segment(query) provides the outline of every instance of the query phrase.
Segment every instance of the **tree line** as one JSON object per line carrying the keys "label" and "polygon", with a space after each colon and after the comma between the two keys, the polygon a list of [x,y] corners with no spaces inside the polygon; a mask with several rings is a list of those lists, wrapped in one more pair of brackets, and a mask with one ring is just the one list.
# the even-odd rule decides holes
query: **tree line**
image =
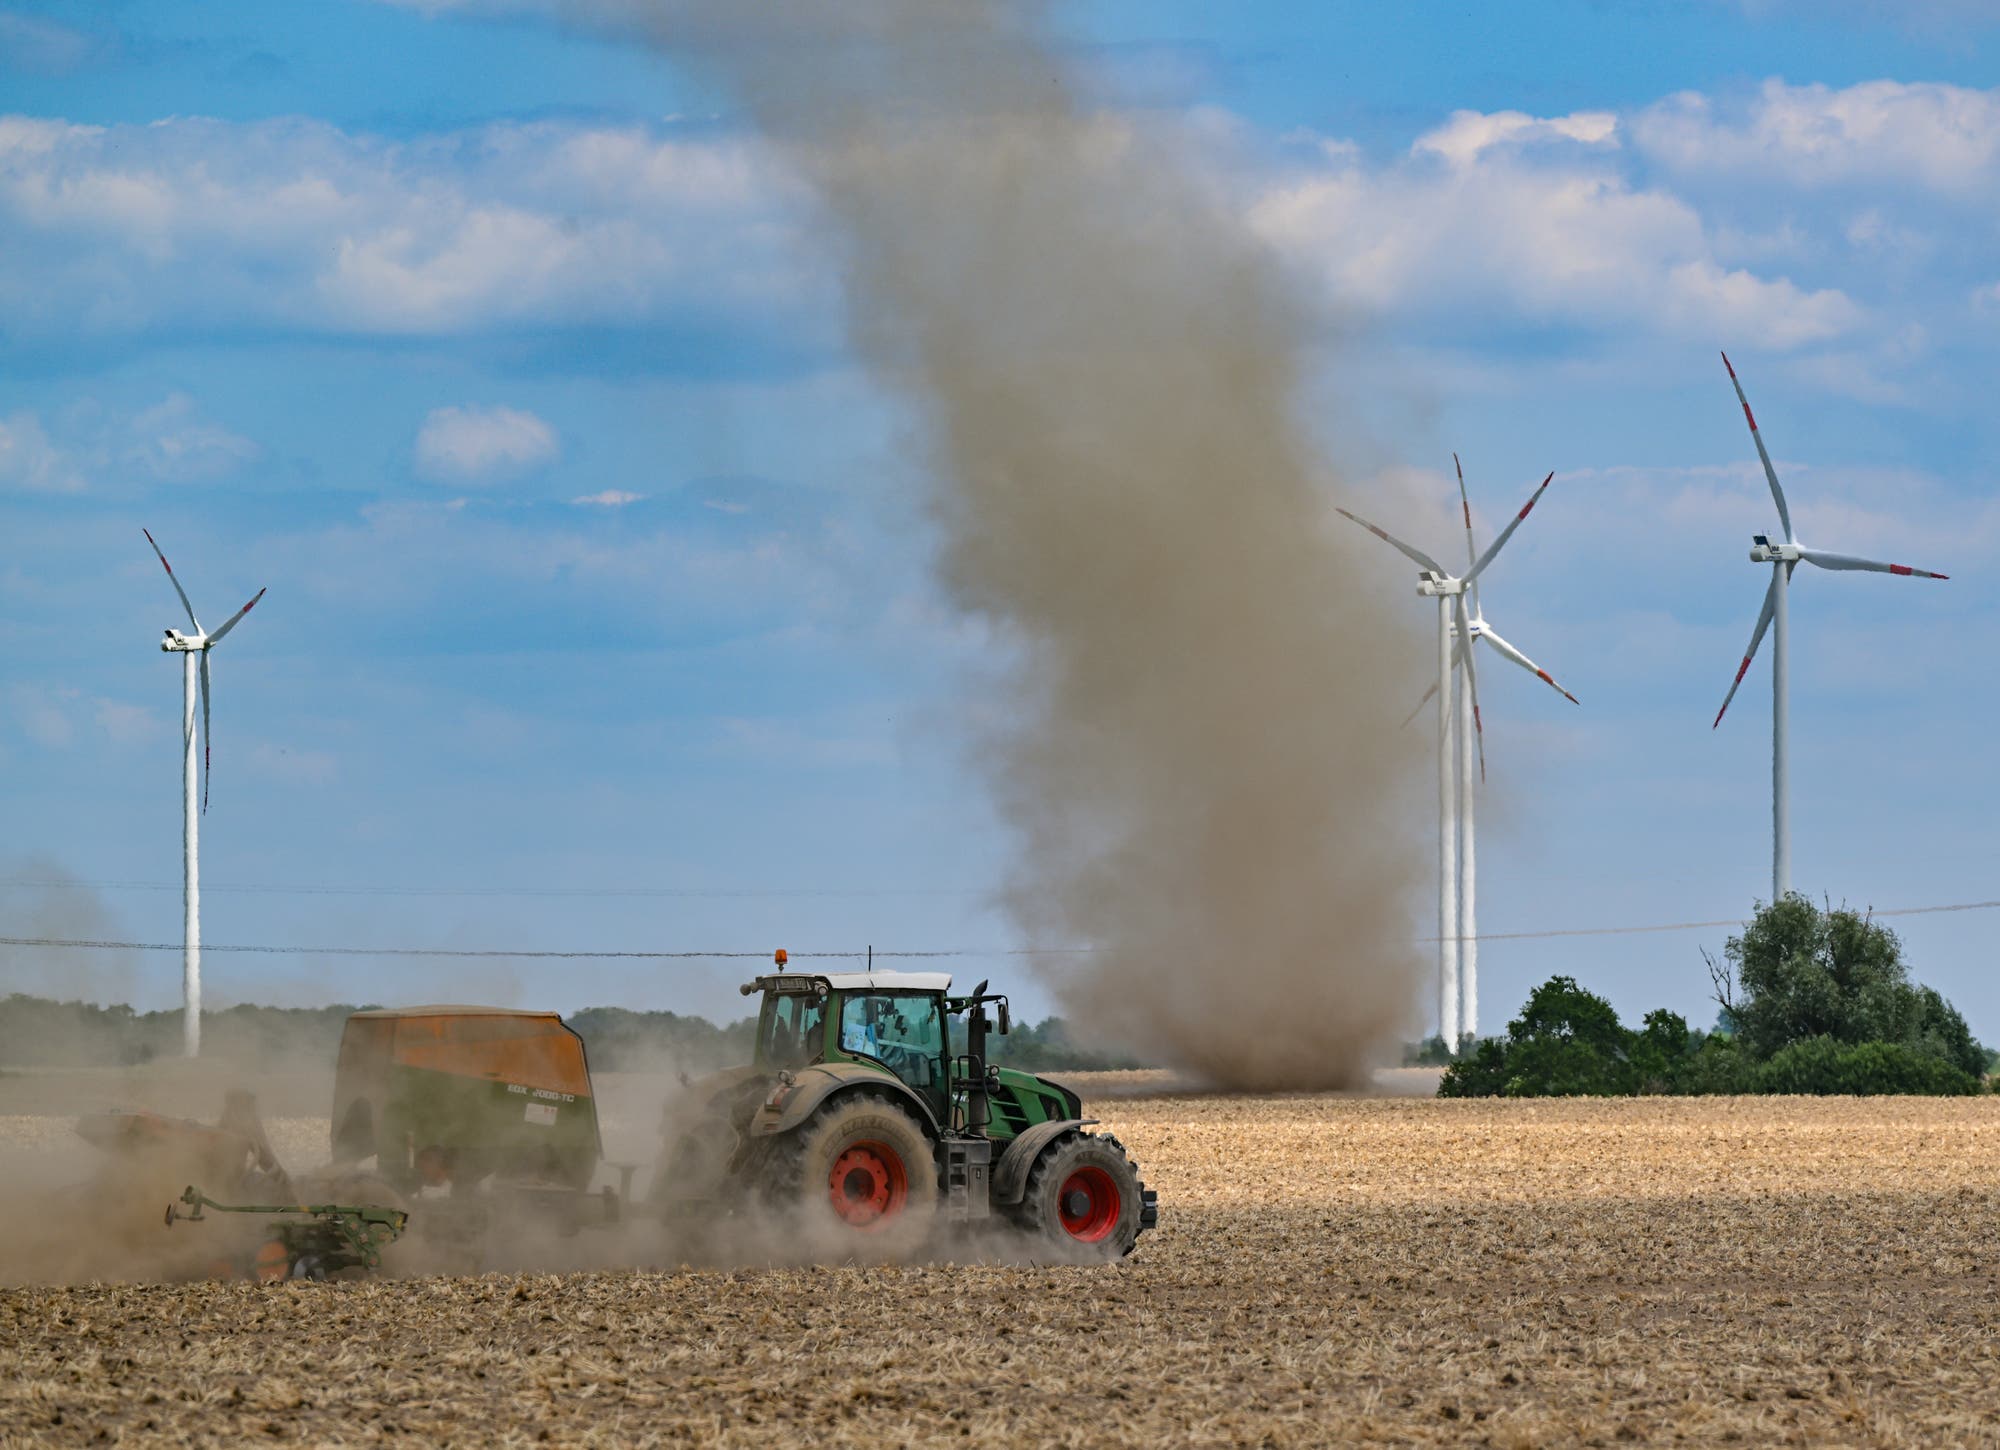
{"label": "tree line", "polygon": [[1647,1013],[1637,1029],[1624,1027],[1608,1001],[1560,975],[1537,987],[1503,1037],[1485,1039],[1448,1066],[1438,1090],[1445,1097],[1566,1095],[1791,1093],[1798,1094],[1970,1094],[1980,1092],[1994,1056],[1974,1039],[1962,1015],[1934,989],[1911,981],[1899,938],[1863,913],[1817,905],[1792,893],[1759,911],[1742,935],[1728,938],[1721,961],[1705,954],[1718,1013],[1714,1030],[1693,1030],[1681,1015],[1661,1009]]}

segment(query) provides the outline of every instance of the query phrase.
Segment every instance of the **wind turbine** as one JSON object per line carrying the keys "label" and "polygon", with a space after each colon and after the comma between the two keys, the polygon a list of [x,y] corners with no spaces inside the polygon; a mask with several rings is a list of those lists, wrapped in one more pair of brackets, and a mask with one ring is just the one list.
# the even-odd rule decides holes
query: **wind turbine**
{"label": "wind turbine", "polygon": [[[1337,511],[1395,548],[1420,566],[1418,592],[1439,603],[1439,679],[1418,703],[1417,711],[1434,696],[1439,700],[1439,1031],[1453,1054],[1464,1039],[1477,1037],[1476,861],[1474,819],[1473,752],[1477,744],[1480,774],[1484,778],[1483,727],[1478,701],[1474,644],[1481,641],[1576,703],[1575,698],[1530,658],[1498,635],[1484,617],[1476,582],[1540,499],[1554,477],[1551,471],[1483,555],[1476,548],[1462,470],[1454,453],[1466,531],[1468,572],[1456,578],[1430,557],[1342,507]],[[1454,689],[1458,665],[1464,666],[1464,690]]]}
{"label": "wind turbine", "polygon": [[[198,818],[207,808],[209,753],[210,669],[208,653],[245,617],[266,592],[263,588],[217,630],[205,634],[184,590],[148,529],[143,531],[174,587],[192,626],[192,634],[166,628],[161,646],[164,652],[183,654],[184,671],[183,729],[184,859],[184,1043],[186,1057],[198,1057],[200,1042],[200,958]],[[197,806],[195,717],[197,693],[200,701],[202,754],[201,789]]]}
{"label": "wind turbine", "polygon": [[1790,861],[1788,749],[1788,589],[1791,572],[1801,560],[1832,571],[1862,571],[1941,580],[1949,577],[1940,573],[1808,548],[1798,544],[1783,491],[1739,379],[1724,353],[1723,358],[1764,469],[1784,533],[1783,543],[1773,544],[1767,535],[1754,535],[1751,562],[1772,564],[1772,578],[1747,651],[1711,728],[1716,729],[1751,665],[1766,631],[1775,624],[1773,650],[1773,903],[1783,900],[1790,890]]}

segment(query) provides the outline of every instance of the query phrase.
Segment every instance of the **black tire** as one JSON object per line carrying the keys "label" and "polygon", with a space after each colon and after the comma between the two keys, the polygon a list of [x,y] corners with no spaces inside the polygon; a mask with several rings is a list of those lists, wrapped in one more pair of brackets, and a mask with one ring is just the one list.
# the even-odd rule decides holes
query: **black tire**
{"label": "black tire", "polygon": [[938,1198],[937,1170],[931,1142],[920,1124],[902,1107],[874,1093],[849,1093],[823,1105],[774,1148],[765,1179],[767,1198],[780,1209],[798,1213],[812,1249],[824,1232],[836,1247],[858,1252],[901,1252],[924,1240],[935,1218]]}
{"label": "black tire", "polygon": [[1031,1169],[1021,1202],[1011,1211],[1016,1227],[1037,1238],[1067,1262],[1103,1263],[1116,1261],[1131,1253],[1142,1230],[1152,1226],[1156,1215],[1153,1197],[1117,1138],[1079,1132],[1065,1135],[1044,1149]]}

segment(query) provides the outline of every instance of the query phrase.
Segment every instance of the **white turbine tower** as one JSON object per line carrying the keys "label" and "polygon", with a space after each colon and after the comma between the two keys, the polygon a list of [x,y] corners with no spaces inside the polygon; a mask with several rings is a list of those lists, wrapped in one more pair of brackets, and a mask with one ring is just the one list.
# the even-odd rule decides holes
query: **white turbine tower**
{"label": "white turbine tower", "polygon": [[[1476,743],[1481,779],[1484,775],[1483,726],[1478,703],[1474,643],[1481,641],[1576,703],[1575,697],[1518,649],[1496,634],[1483,616],[1477,581],[1552,482],[1552,471],[1483,555],[1476,550],[1461,467],[1459,480],[1468,551],[1468,573],[1461,578],[1451,576],[1436,560],[1341,507],[1340,512],[1420,565],[1419,594],[1439,600],[1439,679],[1419,703],[1417,709],[1434,696],[1439,699],[1439,1031],[1450,1052],[1477,1033],[1477,955],[1473,756]],[[1456,666],[1464,665],[1464,689],[1455,690]]]}
{"label": "white turbine tower", "polygon": [[[210,686],[209,653],[264,596],[264,588],[213,633],[204,633],[186,593],[149,531],[142,530],[166,571],[193,628],[190,635],[168,627],[161,645],[162,651],[182,653],[184,666],[183,729],[184,859],[184,1053],[191,1058],[198,1056],[200,1043],[200,957],[198,821],[207,804]],[[202,756],[200,799],[197,803],[196,768],[196,696],[200,701]]]}
{"label": "white turbine tower", "polygon": [[1772,564],[1772,578],[1748,648],[1711,729],[1717,728],[1754,658],[1767,629],[1773,627],[1773,904],[1790,893],[1790,861],[1788,746],[1788,586],[1793,569],[1801,560],[1832,571],[1860,571],[1943,580],[1946,574],[1803,547],[1797,542],[1783,491],[1739,379],[1724,353],[1723,359],[1747,421],[1775,503],[1784,534],[1783,543],[1773,544],[1766,535],[1754,535],[1751,562]]}

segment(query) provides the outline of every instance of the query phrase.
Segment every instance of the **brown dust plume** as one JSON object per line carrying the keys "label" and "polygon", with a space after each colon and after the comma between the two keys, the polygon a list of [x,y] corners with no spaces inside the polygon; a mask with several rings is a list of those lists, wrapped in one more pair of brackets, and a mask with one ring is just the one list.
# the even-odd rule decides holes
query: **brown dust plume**
{"label": "brown dust plume", "polygon": [[1097,949],[1053,960],[1049,976],[1084,1033],[1115,1036],[1169,1064],[1236,1088],[1340,1087],[1363,1079],[1372,1053],[1411,1023],[1420,962],[1412,931],[1424,879],[1423,735],[1396,728],[1421,686],[1425,650],[1409,600],[1381,598],[1379,574],[1358,578],[1351,546],[1325,523],[1338,480],[1293,415],[1304,325],[1278,269],[1217,195],[1180,162],[1171,125],[1087,107],[1038,6],[982,0],[852,0],[751,6],[732,0],[600,5],[596,16],[631,23],[721,78],[818,194],[844,269],[853,340],[877,377],[916,404],[934,454],[932,512],[943,536],[942,581],[958,606],[996,622],[1011,645],[1003,702],[973,750],[1019,843],[1004,901],[1029,940]]}

